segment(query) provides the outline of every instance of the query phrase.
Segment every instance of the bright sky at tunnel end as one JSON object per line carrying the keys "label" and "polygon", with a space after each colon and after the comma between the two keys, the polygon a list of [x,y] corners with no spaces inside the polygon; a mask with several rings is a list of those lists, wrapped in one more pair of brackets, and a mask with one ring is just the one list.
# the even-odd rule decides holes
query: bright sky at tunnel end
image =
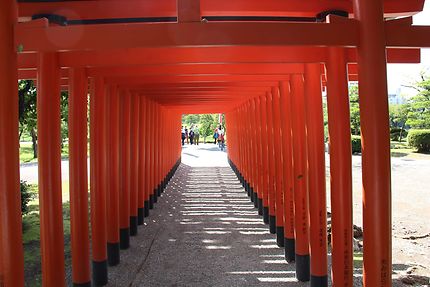
{"label": "bright sky at tunnel end", "polygon": [[[402,87],[406,85],[410,85],[419,79],[420,75],[420,72],[425,71],[428,76],[430,76],[430,49],[421,49],[421,64],[388,64],[387,75],[388,73],[388,89],[390,94],[395,94],[400,90],[400,94],[409,96],[416,94],[415,90]],[[430,25],[430,0],[426,0],[424,8],[422,12],[418,14],[413,17],[413,25]]]}

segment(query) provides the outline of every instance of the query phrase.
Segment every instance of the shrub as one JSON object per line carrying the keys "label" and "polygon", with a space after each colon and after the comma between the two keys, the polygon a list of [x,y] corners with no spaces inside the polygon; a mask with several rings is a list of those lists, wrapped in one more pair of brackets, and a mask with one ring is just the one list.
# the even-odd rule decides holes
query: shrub
{"label": "shrub", "polygon": [[413,148],[417,149],[418,152],[430,152],[430,130],[410,130],[407,138],[409,146]]}
{"label": "shrub", "polygon": [[28,212],[28,203],[34,198],[34,194],[30,191],[30,185],[25,182],[26,181],[22,181],[20,182],[21,196],[21,210],[23,215],[27,214]]}
{"label": "shrub", "polygon": [[390,136],[391,140],[396,141],[400,141],[407,136],[407,131],[403,129],[403,132],[401,128],[394,127],[390,129]]}
{"label": "shrub", "polygon": [[361,152],[361,136],[353,135],[351,136],[352,154],[362,153]]}

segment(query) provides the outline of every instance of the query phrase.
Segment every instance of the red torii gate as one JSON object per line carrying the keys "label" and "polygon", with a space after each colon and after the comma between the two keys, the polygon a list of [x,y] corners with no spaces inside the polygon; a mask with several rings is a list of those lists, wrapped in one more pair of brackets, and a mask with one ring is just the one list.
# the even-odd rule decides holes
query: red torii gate
{"label": "red torii gate", "polygon": [[[231,141],[230,160],[273,231],[277,232],[279,246],[285,236],[287,260],[296,259],[298,280],[311,280],[313,286],[327,285],[324,165],[321,111],[321,63],[325,63],[327,80],[331,158],[333,247],[333,283],[352,287],[352,251],[345,233],[351,235],[351,165],[347,84],[347,63],[358,62],[359,66],[349,65],[349,78],[355,80],[359,77],[363,154],[364,234],[364,285],[369,286],[391,286],[391,238],[390,171],[385,48],[391,62],[419,62],[419,50],[410,48],[429,47],[429,28],[411,26],[411,18],[384,21],[383,17],[409,16],[422,10],[424,0],[373,0],[251,1],[226,1],[192,0],[172,1],[77,1],[38,3],[7,0],[0,3],[0,60],[0,85],[4,88],[0,98],[0,197],[0,280],[7,286],[23,286],[23,265],[19,192],[16,83],[18,78],[38,78],[38,104],[39,169],[43,282],[45,286],[64,285],[59,134],[59,92],[61,84],[70,89],[70,140],[73,283],[82,287],[90,282],[88,226],[87,220],[86,111],[87,80],[91,78],[91,219],[94,283],[103,285],[107,280],[107,264],[119,264],[119,248],[128,248],[130,234],[134,234],[177,166],[181,151],[176,136],[181,113],[226,112]],[[273,136],[274,142],[252,139],[246,142],[244,135],[256,132],[253,125]],[[351,18],[329,16],[329,22],[316,23],[318,13],[335,10]],[[141,127],[155,136],[149,144],[138,131]],[[110,141],[106,143],[106,133],[110,134]]]}

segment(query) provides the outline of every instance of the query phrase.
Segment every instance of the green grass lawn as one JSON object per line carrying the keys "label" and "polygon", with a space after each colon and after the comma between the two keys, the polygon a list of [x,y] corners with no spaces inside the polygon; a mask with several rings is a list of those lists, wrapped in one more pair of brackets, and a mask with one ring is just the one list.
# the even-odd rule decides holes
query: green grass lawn
{"label": "green grass lawn", "polygon": [[396,141],[391,141],[391,156],[394,157],[404,157],[412,159],[430,159],[430,155],[429,154],[419,153],[414,149],[408,146],[408,145],[405,139],[404,141],[400,142]]}
{"label": "green grass lawn", "polygon": [[[37,162],[37,158],[33,158],[33,152],[32,143],[30,142],[21,142],[20,145],[20,163],[28,163]],[[63,158],[68,158],[69,153],[68,144],[69,143],[65,143],[63,149],[62,147],[61,156]]]}
{"label": "green grass lawn", "polygon": [[[29,204],[29,212],[23,216],[23,240],[25,267],[25,282],[26,286],[42,286],[41,277],[41,265],[40,242],[40,228],[39,205],[37,194],[37,185],[32,184],[30,187],[30,191],[36,195]],[[69,185],[66,180],[62,185],[63,215],[64,243],[65,256],[66,266],[70,266],[71,262],[70,231],[70,215],[69,192]]]}

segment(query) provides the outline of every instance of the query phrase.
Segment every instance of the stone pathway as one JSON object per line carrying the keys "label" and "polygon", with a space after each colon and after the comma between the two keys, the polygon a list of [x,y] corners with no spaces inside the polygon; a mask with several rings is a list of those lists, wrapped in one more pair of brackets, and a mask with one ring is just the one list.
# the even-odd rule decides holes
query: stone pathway
{"label": "stone pathway", "polygon": [[179,168],[155,207],[145,221],[145,225],[139,228],[139,234],[131,239],[131,249],[121,252],[121,265],[109,269],[110,286],[266,286],[307,286],[307,283],[300,283],[295,280],[294,265],[288,265],[284,259],[284,249],[277,247],[274,236],[268,232],[268,226],[264,224],[230,167],[191,167],[183,163]]}

